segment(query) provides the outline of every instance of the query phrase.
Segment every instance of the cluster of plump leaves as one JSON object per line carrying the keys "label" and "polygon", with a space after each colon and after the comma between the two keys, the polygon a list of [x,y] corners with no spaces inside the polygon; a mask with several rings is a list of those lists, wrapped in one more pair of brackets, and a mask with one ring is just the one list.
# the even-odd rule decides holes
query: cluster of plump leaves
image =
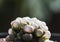
{"label": "cluster of plump leaves", "polygon": [[52,42],[54,42],[49,40],[51,36],[51,34],[45,22],[41,21],[36,18],[24,17],[23,18],[19,17],[17,18],[11,22],[11,27],[8,31],[9,34],[11,39],[14,39],[28,41],[34,41],[34,40],[38,42],[49,42],[47,41]]}

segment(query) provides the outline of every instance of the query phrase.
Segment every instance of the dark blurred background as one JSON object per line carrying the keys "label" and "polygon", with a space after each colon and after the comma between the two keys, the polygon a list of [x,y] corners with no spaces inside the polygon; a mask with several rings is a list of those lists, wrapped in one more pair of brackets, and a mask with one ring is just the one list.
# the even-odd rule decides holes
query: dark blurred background
{"label": "dark blurred background", "polygon": [[49,30],[53,33],[60,33],[60,0],[0,0],[0,32],[7,32],[10,27],[10,22],[13,20],[18,17],[23,17],[27,16],[32,17],[36,17],[41,20],[46,22],[48,27],[49,27]]}

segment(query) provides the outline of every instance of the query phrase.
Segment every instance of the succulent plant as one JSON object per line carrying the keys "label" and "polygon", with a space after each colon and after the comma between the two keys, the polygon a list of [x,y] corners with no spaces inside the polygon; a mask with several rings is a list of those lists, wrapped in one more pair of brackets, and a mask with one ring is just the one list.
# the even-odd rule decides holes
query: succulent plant
{"label": "succulent plant", "polygon": [[[35,40],[33,39],[37,40],[38,38],[38,42],[53,42],[55,41],[51,41],[49,40],[51,36],[51,34],[45,22],[41,21],[36,18],[25,17],[21,18],[22,17],[17,17],[16,19],[11,22],[11,27],[8,31],[9,35],[12,37],[15,36],[14,39],[17,38],[15,39],[27,40],[25,41],[31,40]],[[18,31],[18,32],[17,33],[17,31]],[[12,35],[13,35],[14,36],[12,36]]]}

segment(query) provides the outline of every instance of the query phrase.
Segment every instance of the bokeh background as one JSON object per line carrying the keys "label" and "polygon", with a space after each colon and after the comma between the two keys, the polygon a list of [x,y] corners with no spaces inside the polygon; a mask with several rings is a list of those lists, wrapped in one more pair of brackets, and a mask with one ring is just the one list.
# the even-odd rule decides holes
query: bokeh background
{"label": "bokeh background", "polygon": [[10,27],[11,27],[10,24],[11,21],[18,17],[23,17],[27,16],[32,17],[36,17],[42,21],[45,21],[46,22],[48,27],[49,27],[49,30],[53,33],[60,33],[60,0],[0,0],[0,32],[7,32]]}

